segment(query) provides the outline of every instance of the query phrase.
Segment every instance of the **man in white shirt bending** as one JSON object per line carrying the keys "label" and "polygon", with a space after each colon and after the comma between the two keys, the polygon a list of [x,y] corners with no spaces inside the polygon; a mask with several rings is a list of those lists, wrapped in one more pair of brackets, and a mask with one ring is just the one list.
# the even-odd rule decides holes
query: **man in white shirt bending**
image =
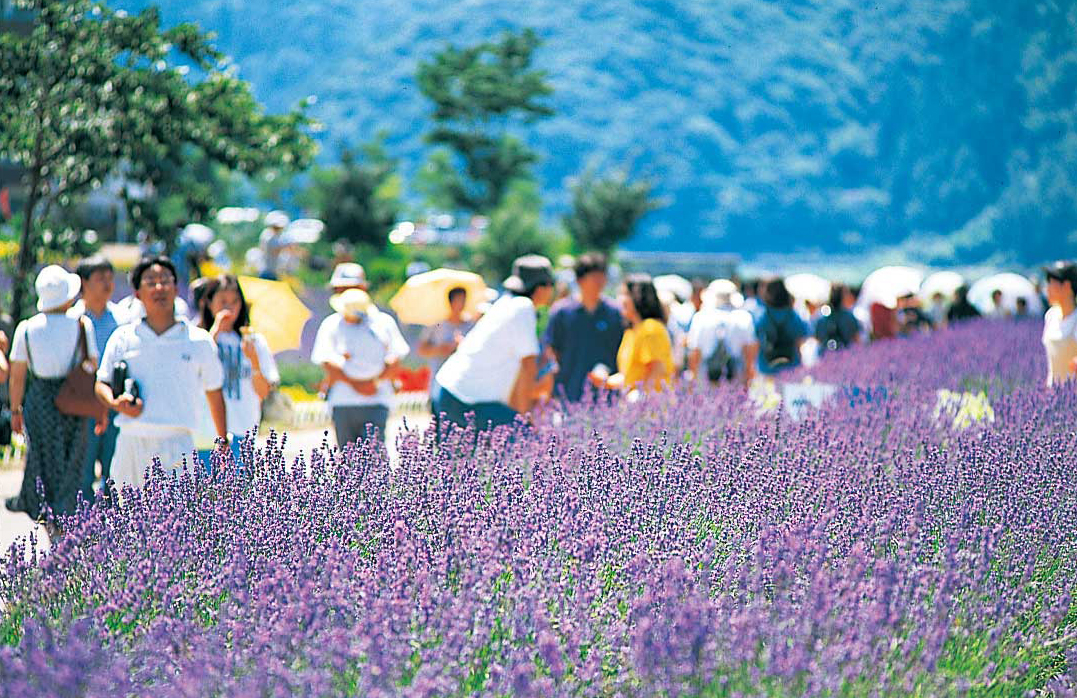
{"label": "man in white shirt bending", "polygon": [[351,287],[333,296],[330,301],[335,313],[324,319],[318,330],[311,356],[311,361],[323,367],[329,385],[327,398],[331,411],[337,443],[341,447],[351,442],[376,435],[383,441],[394,391],[391,379],[400,359],[408,354],[410,348],[392,317],[376,308],[366,291],[361,288]]}
{"label": "man in white shirt bending", "polygon": [[[132,271],[131,280],[137,298],[145,308],[146,316],[140,321],[122,326],[108,339],[97,376],[96,392],[103,403],[119,414],[116,420],[119,432],[110,472],[117,486],[128,484],[138,488],[145,483],[145,473],[156,456],[165,468],[174,468],[194,452],[193,432],[198,426],[202,400],[207,400],[217,436],[222,439],[222,448],[227,448],[226,413],[222,391],[223,373],[214,342],[208,333],[175,315],[176,272],[168,257],[141,260]],[[121,362],[127,363],[127,376],[137,384],[137,397],[125,392],[115,395],[111,383],[114,368]]]}
{"label": "man in white shirt bending", "polygon": [[464,427],[471,413],[478,429],[513,423],[517,414],[529,411],[540,397],[552,391],[554,376],[552,372],[540,377],[538,360],[540,352],[537,329],[537,307],[548,305],[554,296],[554,278],[550,261],[538,255],[529,255],[515,260],[512,275],[502,284],[509,293],[498,300],[476,324],[436,374],[432,394],[435,417]]}

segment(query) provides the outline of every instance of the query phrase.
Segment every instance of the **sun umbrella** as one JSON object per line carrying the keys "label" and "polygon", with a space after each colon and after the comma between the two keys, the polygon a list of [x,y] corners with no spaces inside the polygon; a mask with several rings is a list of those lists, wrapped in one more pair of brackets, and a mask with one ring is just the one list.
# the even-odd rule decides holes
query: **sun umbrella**
{"label": "sun umbrella", "polygon": [[212,229],[202,224],[196,223],[192,223],[185,226],[181,232],[179,238],[181,243],[188,243],[199,249],[205,249],[215,239],[215,234]]}
{"label": "sun umbrella", "polygon": [[325,226],[321,220],[310,218],[293,220],[287,227],[282,234],[283,241],[288,244],[311,244],[317,242],[320,238]]}
{"label": "sun umbrella", "polygon": [[1015,273],[1000,273],[980,279],[969,290],[968,299],[981,313],[987,315],[992,314],[995,309],[991,296],[995,290],[1000,290],[1002,294],[1002,309],[1010,313],[1015,312],[1017,299],[1024,298],[1028,305],[1028,311],[1032,314],[1039,314],[1044,312],[1042,301],[1032,282],[1023,276]]}
{"label": "sun umbrella", "polygon": [[785,285],[790,294],[798,301],[823,304],[828,301],[831,288],[830,282],[821,276],[810,273],[797,273],[784,278]]}
{"label": "sun umbrella", "polygon": [[879,303],[890,308],[894,308],[898,298],[911,294],[916,294],[920,289],[924,276],[922,272],[914,268],[903,266],[886,266],[874,271],[865,278],[858,301],[857,305],[866,308],[875,303]]}
{"label": "sun umbrella", "polygon": [[390,307],[395,311],[400,321],[407,324],[432,325],[447,319],[450,312],[448,297],[449,291],[455,288],[464,288],[467,293],[464,314],[476,315],[479,305],[486,300],[486,285],[481,276],[475,273],[454,269],[440,268],[411,276],[389,302]]}
{"label": "sun umbrella", "polygon": [[919,295],[923,300],[931,300],[936,294],[940,294],[948,300],[952,300],[957,289],[966,283],[965,279],[961,274],[951,271],[941,271],[933,273],[926,278],[920,288]]}
{"label": "sun umbrella", "polygon": [[692,285],[689,280],[679,275],[673,274],[667,274],[658,276],[653,278],[653,283],[655,288],[658,293],[669,293],[676,297],[681,302],[687,301],[692,295]]}
{"label": "sun umbrella", "polygon": [[299,347],[304,326],[311,316],[311,312],[296,295],[289,285],[283,282],[241,275],[238,279],[245,298],[250,308],[250,324],[252,329],[264,336],[271,351],[275,353]]}

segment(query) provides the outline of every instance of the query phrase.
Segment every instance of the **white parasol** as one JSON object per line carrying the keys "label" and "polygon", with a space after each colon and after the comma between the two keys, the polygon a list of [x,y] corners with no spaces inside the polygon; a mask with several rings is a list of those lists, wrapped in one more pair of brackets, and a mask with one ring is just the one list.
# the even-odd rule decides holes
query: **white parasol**
{"label": "white parasol", "polygon": [[994,314],[995,310],[991,296],[995,290],[1000,290],[1002,294],[1002,308],[1006,313],[1015,313],[1017,298],[1024,298],[1028,305],[1029,314],[1042,314],[1044,310],[1043,303],[1033,283],[1025,277],[1015,273],[1000,273],[977,280],[969,290],[968,300],[984,315]]}
{"label": "white parasol", "polygon": [[876,270],[866,277],[863,283],[857,305],[866,308],[878,303],[890,308],[896,307],[898,298],[911,294],[916,294],[920,289],[924,276],[922,272],[914,268],[905,266],[887,266]]}

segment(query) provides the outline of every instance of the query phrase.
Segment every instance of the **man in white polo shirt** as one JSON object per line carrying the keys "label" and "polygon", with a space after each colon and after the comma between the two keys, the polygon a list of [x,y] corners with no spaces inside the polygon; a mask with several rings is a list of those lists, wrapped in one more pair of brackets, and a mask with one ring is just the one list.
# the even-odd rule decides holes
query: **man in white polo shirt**
{"label": "man in white polo shirt", "polygon": [[[175,315],[176,274],[170,259],[160,257],[142,260],[132,271],[131,278],[136,296],[147,312],[141,321],[119,327],[108,340],[98,371],[96,389],[99,399],[119,414],[116,420],[119,432],[110,472],[117,486],[128,484],[139,487],[145,483],[145,473],[156,456],[166,468],[179,466],[183,458],[194,451],[193,433],[198,424],[202,400],[207,400],[217,435],[227,440],[225,406],[222,393],[223,373],[214,342],[208,333]],[[128,365],[127,375],[137,383],[138,396],[114,395],[111,384],[114,367],[122,361]]]}

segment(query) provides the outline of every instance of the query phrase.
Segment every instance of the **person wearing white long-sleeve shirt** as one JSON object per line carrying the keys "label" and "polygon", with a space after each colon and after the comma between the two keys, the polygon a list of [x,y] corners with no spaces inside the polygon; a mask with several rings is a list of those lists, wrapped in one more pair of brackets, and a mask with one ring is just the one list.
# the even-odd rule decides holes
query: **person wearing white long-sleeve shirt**
{"label": "person wearing white long-sleeve shirt", "polygon": [[311,361],[323,367],[329,385],[327,399],[331,411],[337,443],[341,446],[376,433],[379,439],[384,440],[391,402],[394,392],[391,380],[400,359],[407,355],[410,349],[393,318],[377,309],[364,289],[350,288],[333,296],[330,302],[336,312],[323,320],[317,333],[311,356]]}

